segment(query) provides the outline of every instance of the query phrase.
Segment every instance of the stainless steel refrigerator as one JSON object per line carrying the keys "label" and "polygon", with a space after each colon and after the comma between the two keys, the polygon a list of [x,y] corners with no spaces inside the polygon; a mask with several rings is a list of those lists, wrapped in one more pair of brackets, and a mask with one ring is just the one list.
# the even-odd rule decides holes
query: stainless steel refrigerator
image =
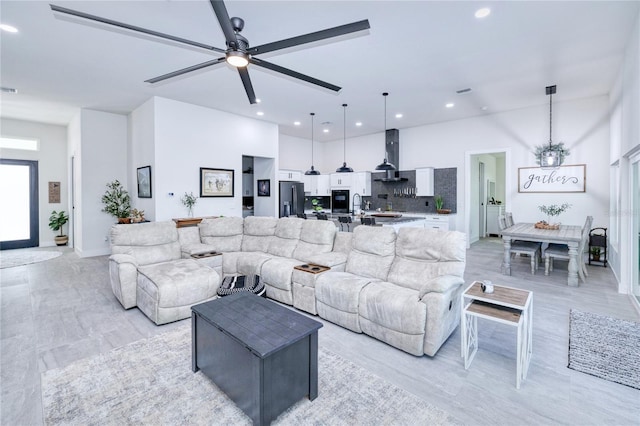
{"label": "stainless steel refrigerator", "polygon": [[279,194],[280,202],[279,217],[295,216],[300,213],[304,213],[304,185],[302,182],[284,181],[279,181]]}

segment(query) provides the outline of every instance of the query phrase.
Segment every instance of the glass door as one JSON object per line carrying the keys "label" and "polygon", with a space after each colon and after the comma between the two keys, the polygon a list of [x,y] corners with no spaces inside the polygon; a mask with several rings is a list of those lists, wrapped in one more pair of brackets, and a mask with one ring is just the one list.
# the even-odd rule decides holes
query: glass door
{"label": "glass door", "polygon": [[3,207],[0,211],[0,250],[9,249],[35,247],[39,245],[38,206],[38,161],[4,159],[0,159],[0,197],[3,201]]}

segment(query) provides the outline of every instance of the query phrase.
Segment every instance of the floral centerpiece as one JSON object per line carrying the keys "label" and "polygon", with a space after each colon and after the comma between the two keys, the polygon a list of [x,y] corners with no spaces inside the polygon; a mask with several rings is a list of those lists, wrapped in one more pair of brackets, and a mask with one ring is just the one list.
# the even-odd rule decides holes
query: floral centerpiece
{"label": "floral centerpiece", "polygon": [[559,223],[551,224],[551,218],[558,216],[562,213],[570,208],[572,204],[566,203],[561,204],[563,205],[554,205],[556,204],[548,205],[544,205],[538,206],[539,210],[546,214],[548,217],[548,221],[541,221],[535,224],[537,228],[548,229],[559,229]]}
{"label": "floral centerpiece", "polygon": [[182,204],[187,208],[189,217],[193,217],[193,207],[196,203],[197,202],[197,198],[192,192],[188,193],[185,192],[184,196],[181,199]]}

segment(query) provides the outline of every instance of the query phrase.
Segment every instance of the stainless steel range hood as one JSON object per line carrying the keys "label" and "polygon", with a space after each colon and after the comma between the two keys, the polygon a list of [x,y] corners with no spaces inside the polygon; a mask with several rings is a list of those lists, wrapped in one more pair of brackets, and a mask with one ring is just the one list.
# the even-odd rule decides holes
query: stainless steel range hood
{"label": "stainless steel range hood", "polygon": [[[387,129],[385,133],[385,143],[386,157],[389,163],[393,164],[397,167],[399,167],[399,129]],[[374,179],[375,181],[388,182],[401,182],[406,181],[409,179],[400,177],[398,170],[386,170],[386,177]]]}

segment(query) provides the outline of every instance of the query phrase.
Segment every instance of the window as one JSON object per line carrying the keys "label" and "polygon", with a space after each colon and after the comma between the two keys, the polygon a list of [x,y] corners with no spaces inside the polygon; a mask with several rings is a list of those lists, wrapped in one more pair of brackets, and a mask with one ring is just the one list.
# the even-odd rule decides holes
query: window
{"label": "window", "polygon": [[6,137],[0,137],[0,149],[15,149],[35,151],[39,151],[39,141],[35,139],[29,139]]}

